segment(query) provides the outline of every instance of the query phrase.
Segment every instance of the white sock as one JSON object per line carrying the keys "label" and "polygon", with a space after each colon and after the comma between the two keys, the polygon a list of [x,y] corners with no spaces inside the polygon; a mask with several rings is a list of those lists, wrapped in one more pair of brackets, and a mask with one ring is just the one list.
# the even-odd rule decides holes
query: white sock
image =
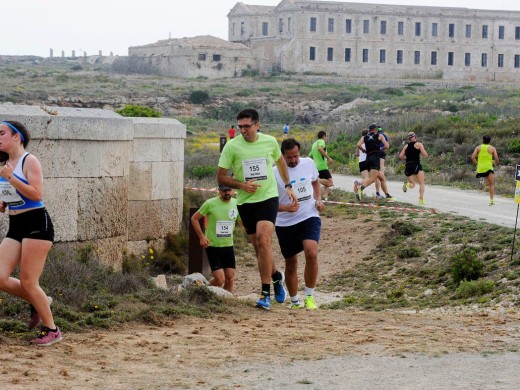
{"label": "white sock", "polygon": [[297,295],[293,296],[290,297],[292,303],[299,303],[299,296]]}
{"label": "white sock", "polygon": [[314,290],[316,289],[312,288],[305,287],[305,292],[306,296],[312,296],[314,294]]}

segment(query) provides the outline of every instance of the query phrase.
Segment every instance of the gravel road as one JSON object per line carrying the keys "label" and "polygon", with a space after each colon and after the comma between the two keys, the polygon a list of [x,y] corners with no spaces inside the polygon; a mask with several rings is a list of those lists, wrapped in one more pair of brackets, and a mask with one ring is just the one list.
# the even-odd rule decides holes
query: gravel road
{"label": "gravel road", "polygon": [[[517,205],[512,198],[507,198],[499,196],[495,196],[495,206],[488,206],[489,197],[487,193],[476,191],[478,190],[462,190],[449,187],[428,185],[426,186],[425,199],[428,207],[434,208],[439,211],[456,214],[469,217],[476,220],[483,220],[487,222],[509,227],[514,228],[517,214]],[[405,193],[402,190],[403,182],[388,181],[388,187],[390,194],[400,201],[418,205],[418,187]],[[353,191],[353,183],[358,177],[334,174],[333,179],[336,188],[348,191]],[[375,188],[372,184],[365,192],[369,195],[375,195]]]}

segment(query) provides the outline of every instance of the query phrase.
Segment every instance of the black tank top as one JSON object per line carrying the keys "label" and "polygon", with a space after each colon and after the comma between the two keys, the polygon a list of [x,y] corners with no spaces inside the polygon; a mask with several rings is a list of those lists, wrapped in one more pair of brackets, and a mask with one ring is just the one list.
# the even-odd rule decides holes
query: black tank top
{"label": "black tank top", "polygon": [[405,152],[406,160],[407,163],[411,162],[415,162],[420,163],[420,150],[416,149],[414,146],[416,142],[409,142],[407,148]]}
{"label": "black tank top", "polygon": [[380,152],[380,145],[379,134],[377,133],[368,133],[364,138],[365,148],[367,156],[368,155],[370,155],[376,152]]}

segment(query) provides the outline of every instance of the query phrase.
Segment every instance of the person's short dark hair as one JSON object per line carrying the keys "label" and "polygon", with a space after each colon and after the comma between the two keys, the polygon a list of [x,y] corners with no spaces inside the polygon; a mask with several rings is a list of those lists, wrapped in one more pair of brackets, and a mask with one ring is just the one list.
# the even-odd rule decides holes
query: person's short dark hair
{"label": "person's short dark hair", "polygon": [[301,149],[300,144],[300,143],[293,138],[289,138],[284,140],[283,140],[281,144],[281,151],[282,155],[283,155],[285,151],[291,150],[296,146],[297,146],[299,151]]}
{"label": "person's short dark hair", "polygon": [[232,125],[231,128],[234,128],[236,126]]}
{"label": "person's short dark hair", "polygon": [[362,136],[366,136],[368,133],[368,129],[363,129],[362,132]]}
{"label": "person's short dark hair", "polygon": [[369,126],[369,130],[377,129],[379,127],[374,123]]}
{"label": "person's short dark hair", "polygon": [[258,122],[259,120],[259,116],[258,112],[254,109],[250,108],[246,108],[246,109],[241,110],[237,115],[236,119],[238,120],[246,118],[251,118],[251,121],[254,122]]}
{"label": "person's short dark hair", "polygon": [[483,143],[485,144],[489,144],[491,140],[491,137],[488,135],[484,135],[483,138]]}
{"label": "person's short dark hair", "polygon": [[318,132],[317,137],[318,139],[322,139],[325,135],[326,137],[326,132],[322,130]]}

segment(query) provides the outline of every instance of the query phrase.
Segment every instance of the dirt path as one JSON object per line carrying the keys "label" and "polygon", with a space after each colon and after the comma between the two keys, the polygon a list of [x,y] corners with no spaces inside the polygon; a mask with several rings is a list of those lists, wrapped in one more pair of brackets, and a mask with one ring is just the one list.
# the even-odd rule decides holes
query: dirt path
{"label": "dirt path", "polygon": [[[289,388],[293,389],[354,388],[376,389],[381,388],[510,388],[510,383],[518,383],[518,354],[508,352],[520,350],[520,314],[516,311],[482,313],[469,310],[445,312],[374,312],[343,310],[294,311],[283,305],[275,305],[269,313],[250,306],[238,305],[234,315],[219,315],[210,319],[183,318],[160,326],[131,325],[115,330],[102,330],[80,334],[65,334],[62,342],[52,347],[40,349],[23,345],[3,345],[0,357],[0,388],[13,389],[174,389]],[[342,269],[354,266],[361,253],[361,241],[371,228],[369,222],[360,227],[357,220],[337,220],[324,218],[320,258],[320,277],[323,281]],[[242,296],[256,294],[258,275],[256,267],[240,264],[238,272],[237,293]],[[452,374],[458,370],[471,377],[473,382],[462,383],[463,387],[451,386]],[[432,383],[427,375],[436,375],[438,382]],[[342,296],[340,291],[322,297]],[[486,370],[495,370],[492,377],[486,376]],[[241,259],[241,263],[249,264],[253,259]],[[281,256],[276,254],[277,262],[281,265]]]}

